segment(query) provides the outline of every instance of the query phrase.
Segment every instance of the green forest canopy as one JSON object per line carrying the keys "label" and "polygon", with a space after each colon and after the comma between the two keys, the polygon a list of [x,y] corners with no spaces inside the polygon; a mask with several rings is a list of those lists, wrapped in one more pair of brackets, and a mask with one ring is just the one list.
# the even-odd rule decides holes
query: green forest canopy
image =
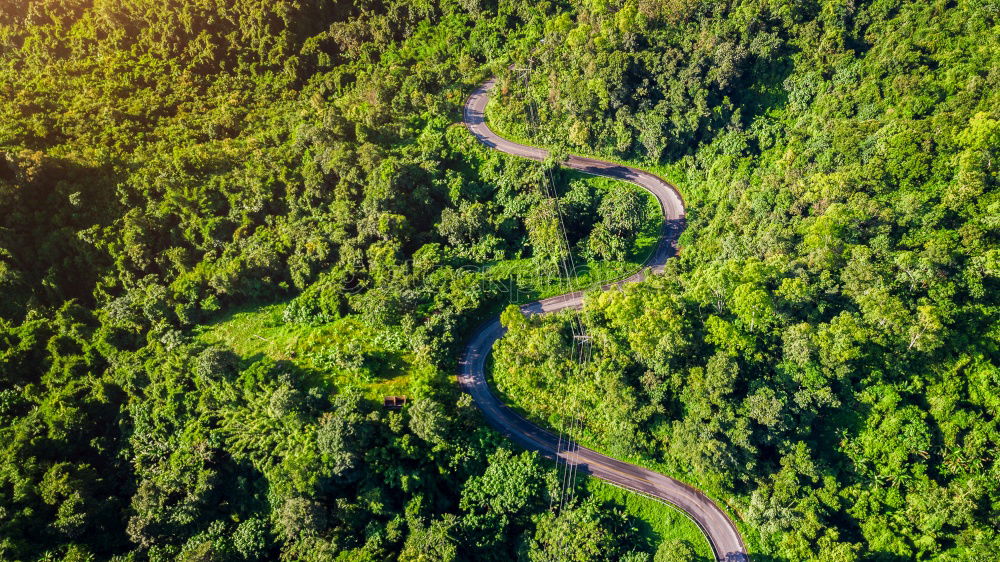
{"label": "green forest canopy", "polygon": [[[592,1],[572,3],[471,0],[433,2],[42,0],[0,4],[0,557],[11,560],[496,559],[550,560],[561,543],[578,545],[577,559],[692,560],[699,555],[690,543],[661,541],[624,509],[588,493],[560,520],[547,511],[555,480],[551,467],[483,427],[467,397],[458,396],[451,374],[466,333],[510,298],[488,272],[548,267],[547,202],[536,189],[545,167],[488,151],[456,124],[465,95],[493,72],[500,81],[489,115],[499,130],[550,148],[596,154],[662,169],[679,185],[689,209],[682,254],[662,277],[587,300],[598,359],[588,371],[557,364],[566,319],[531,320],[505,315],[511,331],[498,347],[494,382],[520,407],[547,422],[566,415],[559,404],[582,404],[589,413],[582,438],[605,452],[663,468],[707,490],[735,512],[756,556],[765,560],[992,560],[1000,544],[998,355],[1000,91],[997,7],[989,2]],[[627,259],[630,248],[609,242],[608,230],[621,234],[621,192],[563,174],[558,179],[574,251],[583,259]],[[284,323],[283,334],[333,334],[304,358],[209,336],[222,315],[263,305],[261,325]],[[389,413],[363,395],[403,371],[410,406]],[[507,70],[510,62],[533,68],[527,83]],[[529,102],[538,109],[538,128],[523,119]]]}

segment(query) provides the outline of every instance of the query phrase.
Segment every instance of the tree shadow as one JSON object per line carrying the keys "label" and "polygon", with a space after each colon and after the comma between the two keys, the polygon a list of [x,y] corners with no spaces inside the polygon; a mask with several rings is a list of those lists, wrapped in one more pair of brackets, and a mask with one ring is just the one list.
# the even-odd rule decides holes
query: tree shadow
{"label": "tree shadow", "polygon": [[4,288],[9,298],[0,303],[0,313],[10,317],[17,317],[24,313],[27,302],[33,300],[45,306],[54,306],[73,298],[88,307],[94,303],[93,291],[102,270],[111,264],[104,252],[78,234],[89,229],[108,226],[122,215],[123,210],[115,192],[122,175],[111,164],[88,166],[72,160],[35,153],[12,154],[0,152],[0,218],[0,247],[8,254],[0,256],[16,274],[4,276],[16,282]]}

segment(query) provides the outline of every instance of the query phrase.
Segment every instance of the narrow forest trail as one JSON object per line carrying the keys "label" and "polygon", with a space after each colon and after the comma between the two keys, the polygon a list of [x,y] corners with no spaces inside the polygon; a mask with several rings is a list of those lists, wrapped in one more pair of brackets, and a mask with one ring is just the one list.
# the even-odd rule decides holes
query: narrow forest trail
{"label": "narrow forest trail", "polygon": [[[718,561],[749,561],[743,541],[735,525],[723,511],[701,491],[668,476],[612,458],[582,447],[572,452],[561,450],[558,436],[529,422],[500,401],[490,390],[486,377],[485,362],[495,343],[505,332],[497,317],[474,334],[460,361],[459,385],[470,394],[489,424],[520,445],[554,459],[558,456],[561,461],[577,466],[578,470],[616,485],[669,503],[684,511],[703,531]],[[645,271],[661,273],[667,260],[675,254],[677,238],[683,229],[684,219],[683,201],[674,186],[651,173],[618,164],[572,155],[561,165],[587,173],[631,182],[651,192],[659,202],[665,218],[661,240],[646,262],[644,270],[618,283],[640,281]],[[546,150],[509,141],[491,131],[485,121],[485,108],[496,79],[489,79],[473,92],[464,106],[463,121],[468,129],[480,142],[498,151],[542,162],[549,155]],[[525,315],[544,314],[582,306],[583,292],[573,292],[521,306]]]}

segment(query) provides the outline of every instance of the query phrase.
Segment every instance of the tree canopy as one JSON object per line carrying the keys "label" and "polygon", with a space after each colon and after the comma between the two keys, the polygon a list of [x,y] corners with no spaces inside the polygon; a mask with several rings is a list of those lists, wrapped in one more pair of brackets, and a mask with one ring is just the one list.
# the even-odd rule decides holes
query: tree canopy
{"label": "tree canopy", "polygon": [[[554,264],[569,254],[582,266],[575,287],[628,272],[640,262],[661,227],[649,195],[625,185],[507,156],[480,145],[458,122],[468,92],[493,73],[499,78],[487,119],[501,133],[564,154],[575,151],[648,167],[679,185],[689,214],[679,253],[661,277],[587,298],[586,316],[596,355],[587,367],[566,361],[570,319],[502,316],[510,331],[495,349],[494,383],[515,405],[549,428],[585,411],[579,439],[603,451],[684,477],[730,508],[756,555],[773,560],[991,560],[1000,544],[998,355],[1000,92],[996,6],[986,1],[597,0],[531,3],[520,0],[187,2],[30,0],[0,5],[0,560],[551,560],[690,560],[706,554],[681,538],[644,536],[637,517],[588,493],[559,514],[547,509],[558,484],[552,467],[486,428],[452,381],[456,360],[470,331],[507,304],[565,291]],[[381,396],[406,394],[401,410],[384,409]]]}

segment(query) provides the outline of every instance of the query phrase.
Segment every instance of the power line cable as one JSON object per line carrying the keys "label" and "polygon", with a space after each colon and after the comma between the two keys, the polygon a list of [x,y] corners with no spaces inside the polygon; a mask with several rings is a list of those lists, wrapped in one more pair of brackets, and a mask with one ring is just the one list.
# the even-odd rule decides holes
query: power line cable
{"label": "power line cable", "polygon": [[[560,476],[559,511],[563,512],[567,505],[571,505],[575,494],[575,481],[579,468],[579,455],[580,445],[572,436],[582,431],[583,425],[582,417],[572,412],[569,416],[561,417],[556,456],[557,472]],[[575,298],[573,288],[578,273],[565,225],[565,219],[560,203],[558,191],[551,166],[546,166],[541,183],[542,195],[552,202],[546,210],[546,215],[557,222],[560,249],[555,257],[561,284],[567,287],[569,298]],[[574,315],[570,322],[572,337],[569,357],[581,368],[592,361],[593,345],[586,328],[588,311],[584,308],[580,314]],[[531,70],[529,60],[529,68],[523,69],[525,91],[528,98],[527,109],[529,125],[533,132],[537,129],[537,111],[528,93],[529,77]],[[554,498],[550,496],[550,511],[555,504]]]}

